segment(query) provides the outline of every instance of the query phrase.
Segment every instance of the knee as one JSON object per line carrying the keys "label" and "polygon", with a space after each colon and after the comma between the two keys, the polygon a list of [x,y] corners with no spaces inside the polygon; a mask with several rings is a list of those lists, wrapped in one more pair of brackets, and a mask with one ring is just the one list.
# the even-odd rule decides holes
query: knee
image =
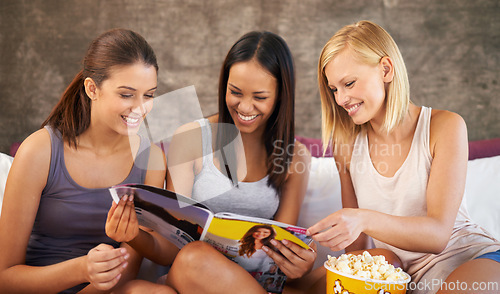
{"label": "knee", "polygon": [[[166,284],[176,289],[180,289],[186,287],[187,285],[194,286],[201,282],[200,277],[206,276],[208,272],[206,271],[213,271],[214,268],[219,268],[220,256],[226,258],[210,245],[208,243],[201,241],[197,241],[186,244],[178,253],[167,275]],[[190,273],[187,276],[186,273]]]}
{"label": "knee", "polygon": [[180,250],[175,259],[173,266],[180,267],[192,270],[203,265],[203,264],[210,263],[215,253],[213,252],[218,253],[212,246],[205,242],[201,241],[196,241],[187,244]]}
{"label": "knee", "polygon": [[[117,293],[131,294],[135,293],[139,293],[158,294],[173,294],[178,293],[168,286],[164,285],[156,284],[148,281],[142,280],[133,280],[130,281],[122,287],[116,290]],[[112,292],[115,293],[115,291]]]}

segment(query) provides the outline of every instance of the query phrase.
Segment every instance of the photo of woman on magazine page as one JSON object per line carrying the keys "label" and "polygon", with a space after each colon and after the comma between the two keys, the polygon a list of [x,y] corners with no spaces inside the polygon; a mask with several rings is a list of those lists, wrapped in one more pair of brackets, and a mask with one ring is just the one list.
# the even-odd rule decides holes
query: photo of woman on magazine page
{"label": "photo of woman on magazine page", "polygon": [[[276,233],[272,227],[268,225],[255,225],[241,238],[240,243],[239,254],[236,258],[237,262],[249,272],[253,272],[264,269],[263,266],[266,260],[270,261],[272,262],[267,264],[269,265],[273,262],[261,248],[265,245],[271,247],[270,240],[276,236]],[[269,266],[265,266],[265,271],[269,270]]]}
{"label": "photo of woman on magazine page", "polygon": [[235,259],[236,262],[252,274],[255,273],[262,273],[268,270],[272,264],[274,264],[273,260],[268,256],[262,248],[264,245],[272,248],[270,241],[272,239],[276,236],[276,233],[272,227],[268,225],[255,225],[240,239],[240,246],[238,255]]}
{"label": "photo of woman on magazine page", "polygon": [[[278,275],[276,264],[266,253],[262,248],[264,246],[273,247],[270,241],[276,237],[276,233],[272,226],[268,225],[255,225],[249,229],[245,235],[240,240],[240,246],[238,254],[235,258],[235,262],[244,268],[262,284],[265,289],[269,289],[274,280],[274,275]],[[274,273],[271,274],[271,268],[275,268]]]}

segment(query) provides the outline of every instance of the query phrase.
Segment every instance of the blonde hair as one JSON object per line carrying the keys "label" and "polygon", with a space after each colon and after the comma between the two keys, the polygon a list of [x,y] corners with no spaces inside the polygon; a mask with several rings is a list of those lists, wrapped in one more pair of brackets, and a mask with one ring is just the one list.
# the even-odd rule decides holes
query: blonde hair
{"label": "blonde hair", "polygon": [[332,91],[329,87],[325,72],[326,65],[343,51],[349,49],[358,61],[374,66],[378,64],[384,56],[390,57],[393,62],[394,70],[394,77],[388,88],[385,101],[386,105],[386,113],[383,124],[382,129],[389,133],[402,122],[408,111],[408,107],[410,102],[408,77],[404,61],[397,45],[391,36],[381,26],[369,21],[361,21],[354,24],[348,25],[339,30],[324,46],[319,59],[318,70],[318,79],[322,109],[322,139],[325,153],[329,144],[348,143],[362,130],[366,128],[366,123],[362,125],[356,125],[343,108],[336,104]]}

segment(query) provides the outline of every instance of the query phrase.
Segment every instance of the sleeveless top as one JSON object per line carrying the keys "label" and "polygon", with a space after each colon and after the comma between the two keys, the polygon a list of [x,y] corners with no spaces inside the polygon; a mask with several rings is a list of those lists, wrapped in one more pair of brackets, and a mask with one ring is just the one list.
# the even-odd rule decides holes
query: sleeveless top
{"label": "sleeveless top", "polygon": [[[357,135],[352,155],[350,172],[359,208],[369,209],[397,216],[423,216],[427,215],[426,202],[426,196],[427,184],[433,158],[430,153],[429,139],[430,131],[431,108],[422,107],[420,113],[410,149],[406,159],[402,165],[392,177],[382,176],[374,167],[370,157],[368,140],[366,132]],[[500,249],[500,243],[483,229],[471,221],[465,206],[466,201],[462,200],[447,247],[439,254],[406,251],[374,239],[375,247],[390,249],[402,260],[404,270],[412,276],[412,283],[430,281],[435,278],[444,281],[453,270],[463,263],[484,253]],[[411,293],[435,293],[436,289],[428,289],[422,286],[421,292],[417,289]],[[389,149],[385,152],[394,152]]]}
{"label": "sleeveless top", "polygon": [[[51,156],[49,173],[46,184],[41,195],[39,206],[27,248],[26,257],[26,264],[33,266],[44,266],[59,263],[66,260],[86,255],[88,251],[101,243],[109,244],[116,248],[120,245],[105,234],[105,224],[108,211],[111,206],[112,199],[107,188],[101,188],[91,189],[80,186],[72,179],[66,167],[64,157],[64,144],[60,132],[47,126],[51,139]],[[141,138],[140,145],[134,164],[128,176],[122,183],[145,183],[146,170],[137,168],[146,166],[149,158],[150,141]],[[84,287],[86,283],[73,288],[65,293],[75,292]]]}
{"label": "sleeveless top", "polygon": [[268,179],[267,175],[259,181],[253,182],[239,182],[237,187],[234,187],[230,179],[220,172],[214,164],[213,159],[212,136],[210,124],[207,119],[196,120],[201,126],[203,157],[203,165],[202,169],[194,178],[194,182],[192,192],[192,198],[208,206],[214,213],[227,212],[260,218],[271,219],[277,211],[279,204],[279,196],[274,188],[267,186]]}

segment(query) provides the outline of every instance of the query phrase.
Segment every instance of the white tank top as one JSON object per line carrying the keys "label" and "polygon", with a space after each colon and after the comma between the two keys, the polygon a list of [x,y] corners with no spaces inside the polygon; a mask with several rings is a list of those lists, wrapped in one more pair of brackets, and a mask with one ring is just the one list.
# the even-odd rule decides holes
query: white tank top
{"label": "white tank top", "polygon": [[229,212],[243,215],[268,219],[272,219],[279,206],[279,195],[275,189],[267,185],[268,181],[268,175],[256,182],[239,182],[237,187],[233,187],[231,180],[219,171],[214,164],[213,159],[212,136],[210,124],[207,119],[197,120],[201,127],[203,150],[203,166],[201,171],[195,177],[192,192],[192,198],[208,206],[214,213],[223,212]]}
{"label": "white tank top", "polygon": [[[382,176],[374,167],[370,157],[368,140],[366,132],[357,135],[351,159],[350,172],[359,208],[369,209],[397,216],[423,216],[427,215],[426,200],[427,183],[433,158],[430,153],[429,141],[431,113],[431,108],[422,106],[410,150],[406,159],[402,165],[392,177]],[[459,265],[481,254],[500,249],[500,244],[494,238],[475,224],[470,221],[464,200],[462,200],[454,226],[451,238],[445,250],[439,254],[435,254],[405,251],[374,239],[376,247],[389,249],[396,253],[403,263],[403,267],[412,277],[413,282],[417,282],[425,275],[424,279],[434,279],[439,278],[443,280]],[[414,291],[408,293],[433,293],[433,291]],[[376,152],[399,152],[399,150],[380,150]]]}

